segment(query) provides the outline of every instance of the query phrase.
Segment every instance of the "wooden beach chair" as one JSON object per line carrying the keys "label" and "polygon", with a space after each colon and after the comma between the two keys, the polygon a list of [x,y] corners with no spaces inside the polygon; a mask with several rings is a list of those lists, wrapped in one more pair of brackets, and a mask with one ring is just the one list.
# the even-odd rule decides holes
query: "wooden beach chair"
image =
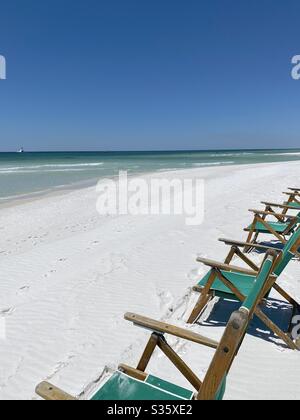
{"label": "wooden beach chair", "polygon": [[[254,213],[253,222],[244,230],[249,232],[246,242],[249,243],[256,243],[260,234],[270,234],[277,238],[281,243],[285,244],[288,236],[293,233],[300,221],[300,190],[293,188],[289,188],[290,192],[284,192],[283,194],[287,195],[288,199],[281,204],[277,203],[262,201],[266,208],[263,210],[257,210],[249,209],[250,212]],[[289,215],[287,214],[289,210],[295,210],[299,213],[295,215]],[[243,252],[249,252],[250,247],[245,247]],[[273,220],[270,220],[271,216]]]}
{"label": "wooden beach chair", "polygon": [[[294,190],[291,192],[286,192],[282,193],[288,196],[288,200],[284,203],[287,205],[292,207],[293,209],[298,210],[300,211],[300,191],[298,190]],[[282,213],[287,213],[288,209],[287,209]]]}
{"label": "wooden beach chair", "polygon": [[300,193],[300,188],[295,188],[289,187],[288,190],[295,192]]}
{"label": "wooden beach chair", "polygon": [[[287,201],[286,199],[283,204],[287,206],[289,206],[288,207],[284,209],[282,213],[285,214],[286,214],[289,209],[291,209],[300,210],[300,189],[294,188],[288,188],[289,191],[288,192],[284,192],[282,193],[288,197]],[[271,203],[266,203],[269,204]]]}
{"label": "wooden beach chair", "polygon": [[[240,249],[250,244],[242,242],[227,240],[225,238],[224,242],[231,247],[229,254],[223,263],[199,257],[197,261],[202,263],[211,268],[211,269],[198,283],[194,288],[195,293],[196,292],[201,294],[187,322],[192,323],[196,321],[211,300],[215,297],[220,297],[242,301],[246,298],[251,290],[259,269],[259,267]],[[265,296],[266,298],[273,287],[293,308],[293,316],[299,309],[299,304],[282,288],[276,283],[278,278],[295,255],[300,245],[300,228],[298,228],[285,245],[282,251],[276,250],[272,250],[278,253],[274,266],[273,273],[269,276],[267,290]],[[290,333],[292,327],[291,323],[288,332],[283,331],[263,313],[263,312],[258,306],[254,312],[260,319],[270,330],[284,341],[289,348],[294,349],[300,349],[300,343],[293,340]],[[244,268],[231,264],[235,256],[244,262],[249,268]],[[251,244],[251,247],[265,251],[270,252],[268,247],[257,244]]]}
{"label": "wooden beach chair", "polygon": [[[288,238],[295,230],[299,226],[300,220],[300,212],[296,215],[288,215],[285,213],[280,213],[272,208],[275,207],[279,208],[283,210],[294,209],[292,206],[283,204],[278,204],[263,202],[266,206],[265,210],[261,210],[249,209],[249,211],[255,215],[251,224],[243,230],[249,232],[246,241],[249,244],[257,244],[259,235],[262,234],[268,234],[272,235],[282,244],[286,244]],[[244,246],[244,252],[250,252],[251,246]]]}
{"label": "wooden beach chair", "polygon": [[[202,400],[222,400],[224,395],[226,386],[226,380],[232,364],[238,352],[257,306],[267,290],[267,283],[274,266],[275,257],[271,252],[266,257],[247,297],[240,309],[232,314],[221,340],[219,343],[204,337],[194,332],[130,313],[125,315],[125,319],[137,326],[153,331],[136,369],[125,365],[120,365],[118,370],[104,384],[100,384],[91,397],[80,399],[125,401],[144,400],[189,400],[193,399]],[[166,335],[178,337],[217,350],[202,382],[167,342]],[[160,349],[190,384],[193,390],[184,388],[146,373],[148,365],[156,348]],[[46,382],[42,382],[36,389],[37,394],[47,400],[75,400],[77,399]]]}

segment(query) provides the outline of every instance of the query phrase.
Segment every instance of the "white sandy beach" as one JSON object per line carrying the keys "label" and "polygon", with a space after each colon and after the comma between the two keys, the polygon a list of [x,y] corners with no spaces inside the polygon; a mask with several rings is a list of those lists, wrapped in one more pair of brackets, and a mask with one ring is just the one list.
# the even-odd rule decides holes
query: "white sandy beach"
{"label": "white sandy beach", "polygon": [[[73,191],[55,196],[46,196],[36,200],[0,209],[0,317],[6,320],[7,339],[0,341],[0,399],[36,399],[35,387],[41,380],[48,380],[72,394],[77,395],[101,376],[106,367],[115,368],[119,363],[136,364],[149,334],[124,321],[123,314],[128,311],[164,320],[182,326],[195,298],[190,289],[207,269],[194,261],[198,255],[222,260],[229,249],[216,238],[247,239],[243,228],[252,220],[247,208],[261,208],[261,199],[283,202],[284,196],[280,193],[288,187],[299,186],[300,172],[299,162],[201,168],[175,172],[176,178],[195,177],[205,178],[205,220],[201,226],[186,226],[184,216],[100,216],[96,210],[97,193],[94,188]],[[278,340],[268,340],[257,334],[248,334],[229,376],[225,399],[295,399],[300,397],[300,353],[285,349]],[[177,340],[171,340],[185,360],[202,378],[213,354],[210,350]],[[300,301],[300,261],[292,261],[279,282]],[[156,353],[149,371],[187,387],[185,381],[160,354]],[[225,329],[217,312],[214,325],[196,325],[187,327],[212,338],[219,338]],[[174,172],[158,174],[162,177],[174,177]]]}

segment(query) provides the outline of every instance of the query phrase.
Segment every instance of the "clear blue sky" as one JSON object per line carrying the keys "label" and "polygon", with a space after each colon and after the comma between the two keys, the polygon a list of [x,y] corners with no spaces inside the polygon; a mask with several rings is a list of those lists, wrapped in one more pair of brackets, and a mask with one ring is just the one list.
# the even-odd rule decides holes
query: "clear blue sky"
{"label": "clear blue sky", "polygon": [[7,60],[7,81],[0,80],[0,150],[14,150],[22,145],[27,149],[44,150],[114,150],[238,148],[265,147],[300,147],[300,81],[295,81],[290,77],[292,56],[300,53],[299,21],[300,15],[300,0],[71,0],[2,0],[0,14],[0,52]]}

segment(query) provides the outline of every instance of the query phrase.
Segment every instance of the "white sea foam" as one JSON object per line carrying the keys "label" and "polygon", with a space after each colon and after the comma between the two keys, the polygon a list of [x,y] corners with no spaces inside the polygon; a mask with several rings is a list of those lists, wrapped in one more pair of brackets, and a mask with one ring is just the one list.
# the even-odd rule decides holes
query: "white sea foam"
{"label": "white sea foam", "polygon": [[236,152],[238,153],[220,153],[210,154],[209,157],[238,157],[250,155],[254,155],[256,153],[250,152],[240,152],[242,153]]}
{"label": "white sea foam", "polygon": [[43,169],[54,168],[67,168],[65,169],[71,168],[92,167],[96,167],[103,166],[105,162],[99,162],[97,163],[88,163],[68,164],[48,164],[34,165],[26,166],[26,165],[14,167],[7,167],[0,168],[0,172],[3,172],[10,171],[10,173],[15,172],[22,171]]}
{"label": "white sea foam", "polygon": [[20,170],[18,171],[14,170],[10,170],[0,171],[0,175],[7,174],[25,174],[40,173],[38,174],[45,173],[53,173],[72,172],[83,172],[86,170],[77,168],[69,169],[65,169],[61,168],[63,169],[47,169],[43,171],[39,170]]}
{"label": "white sea foam", "polygon": [[67,172],[84,171],[89,168],[96,168],[104,165],[103,161],[98,163],[93,163],[71,164],[54,164],[36,165],[11,167],[7,167],[0,168],[0,174],[6,174],[19,173],[17,174],[26,173],[49,172]]}
{"label": "white sea foam", "polygon": [[291,156],[296,155],[294,156],[300,155],[300,152],[286,152],[282,153],[265,153],[264,156]]}
{"label": "white sea foam", "polygon": [[74,158],[49,155],[49,157],[36,155],[32,157],[26,155],[9,155],[6,161],[6,155],[0,155],[0,179],[1,183],[0,196],[2,197],[7,195],[29,193],[36,190],[52,189],[61,184],[70,185],[81,180],[99,178],[103,176],[116,176],[119,170],[127,170],[131,173],[166,172],[188,168],[215,167],[246,163],[258,163],[262,161],[284,161],[300,159],[300,151],[294,150],[279,151],[265,150],[261,152],[241,150],[215,151],[187,153],[173,157],[173,155],[158,155],[157,159],[152,157],[147,159],[148,155],[142,156],[140,162],[138,155],[133,157],[121,155],[114,158],[110,156],[106,161],[106,156],[96,155],[90,158],[76,154]]}
{"label": "white sea foam", "polygon": [[196,167],[211,166],[228,165],[235,164],[235,162],[233,161],[221,161],[219,162],[205,162],[199,163],[195,163],[192,165]]}

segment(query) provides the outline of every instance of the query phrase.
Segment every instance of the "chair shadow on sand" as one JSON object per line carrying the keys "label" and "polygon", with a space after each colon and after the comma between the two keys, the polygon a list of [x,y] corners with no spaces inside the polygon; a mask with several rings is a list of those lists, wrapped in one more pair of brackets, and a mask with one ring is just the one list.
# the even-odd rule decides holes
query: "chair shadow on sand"
{"label": "chair shadow on sand", "polygon": [[[284,246],[284,245],[282,242],[274,240],[275,241],[264,241],[260,242],[260,246],[261,245],[277,250],[283,250]],[[256,248],[258,249],[253,249],[252,252],[258,254],[265,254],[266,250],[264,249],[260,249]],[[298,252],[300,252],[300,248],[299,247]],[[297,259],[297,257],[294,257],[294,259]]]}
{"label": "chair shadow on sand", "polygon": [[[268,298],[267,304],[262,306],[261,308],[266,315],[277,325],[284,331],[288,331],[292,316],[293,316],[293,309],[291,305],[283,301],[275,299]],[[225,328],[232,313],[240,308],[240,302],[220,298],[218,302],[214,306],[208,318],[204,321],[200,321],[198,325],[213,327],[223,327]],[[267,329],[266,325],[255,315],[250,324],[247,332],[248,334],[268,342],[275,343],[287,349],[287,347],[283,342],[281,343],[277,336],[272,331]]]}

